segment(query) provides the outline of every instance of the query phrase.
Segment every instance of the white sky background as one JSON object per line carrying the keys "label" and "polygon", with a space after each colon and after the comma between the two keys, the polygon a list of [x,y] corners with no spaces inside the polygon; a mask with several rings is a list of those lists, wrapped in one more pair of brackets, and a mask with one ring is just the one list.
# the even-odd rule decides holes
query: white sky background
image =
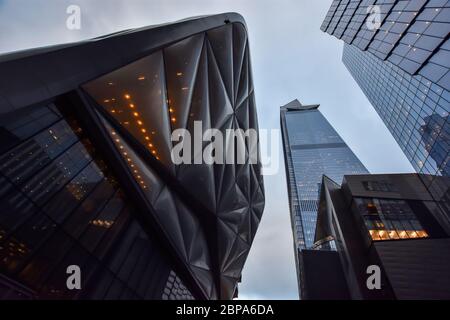
{"label": "white sky background", "polygon": [[[320,31],[320,26],[333,0],[106,0],[0,0],[0,53],[90,38],[125,29],[173,21],[192,16],[228,12],[239,12],[246,20],[249,34],[256,96],[260,128],[279,128],[279,107],[296,98],[304,104],[321,104],[321,111],[369,170],[373,173],[388,173],[413,172],[412,168],[392,137],[342,63],[342,42]],[[243,273],[243,281],[240,287],[240,299],[298,299],[291,230],[282,153],[280,149],[281,168],[277,175],[265,178],[266,198],[266,210]],[[66,28],[66,7],[74,3],[81,7],[82,30],[71,31]]]}

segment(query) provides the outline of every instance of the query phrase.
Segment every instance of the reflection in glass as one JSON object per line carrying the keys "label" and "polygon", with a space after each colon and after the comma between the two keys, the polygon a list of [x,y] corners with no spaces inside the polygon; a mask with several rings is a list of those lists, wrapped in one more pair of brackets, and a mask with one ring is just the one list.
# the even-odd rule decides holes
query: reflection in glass
{"label": "reflection in glass", "polygon": [[[29,297],[51,299],[72,299],[76,293],[86,298],[104,299],[108,297],[136,299],[160,299],[164,288],[161,279],[166,279],[172,270],[139,225],[135,223],[131,214],[133,210],[104,161],[99,157],[75,119],[69,113],[64,121],[53,105],[36,107],[36,112],[12,114],[9,122],[0,128],[0,134],[10,137],[17,136],[13,143],[1,143],[0,163],[0,272],[15,283],[10,291],[10,297],[24,298]],[[66,269],[68,265],[78,265],[82,268],[85,289],[80,293],[68,290],[66,284],[67,276]],[[130,256],[129,251],[135,244],[139,244],[139,254]],[[118,266],[127,265],[126,269],[119,268],[112,272],[113,266],[117,262]],[[111,288],[108,281],[120,283],[120,287]],[[109,276],[101,281],[92,274]],[[126,250],[118,250],[119,244]]]}

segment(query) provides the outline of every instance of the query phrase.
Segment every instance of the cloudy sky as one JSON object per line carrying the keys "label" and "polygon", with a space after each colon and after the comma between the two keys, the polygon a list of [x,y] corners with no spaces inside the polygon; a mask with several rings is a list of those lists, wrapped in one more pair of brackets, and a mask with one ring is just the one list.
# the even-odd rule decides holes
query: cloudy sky
{"label": "cloudy sky", "polygon": [[[94,0],[0,0],[0,53],[84,39],[125,29],[173,21],[192,16],[228,12],[238,12],[246,19],[250,40],[256,96],[260,127],[268,129],[279,128],[279,107],[296,98],[304,104],[321,104],[320,110],[370,171],[376,173],[411,172],[412,168],[388,131],[341,62],[342,42],[321,32],[319,28],[332,0]],[[281,165],[279,174],[265,178],[267,200],[265,213],[246,265],[240,290],[240,299],[298,299],[297,289],[284,169]],[[81,6],[81,30],[70,31],[66,27],[66,9],[71,3]]]}

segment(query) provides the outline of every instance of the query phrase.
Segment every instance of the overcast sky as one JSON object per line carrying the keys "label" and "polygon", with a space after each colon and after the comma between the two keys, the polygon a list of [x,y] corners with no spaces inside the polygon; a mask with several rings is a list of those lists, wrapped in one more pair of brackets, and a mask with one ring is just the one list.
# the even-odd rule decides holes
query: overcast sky
{"label": "overcast sky", "polygon": [[[239,12],[247,22],[250,41],[256,97],[260,128],[279,128],[279,107],[296,98],[304,104],[321,104],[320,110],[370,171],[376,173],[412,172],[413,169],[372,107],[341,62],[342,42],[321,32],[319,28],[332,0],[106,0],[84,1],[48,0],[0,0],[0,53],[89,38],[125,29],[173,21],[192,16],[228,12]],[[284,169],[282,165],[278,175],[265,177],[266,197],[266,210],[245,268],[240,289],[240,299],[294,299],[298,298]],[[71,31],[66,28],[66,9],[71,3],[81,6],[81,30]]]}

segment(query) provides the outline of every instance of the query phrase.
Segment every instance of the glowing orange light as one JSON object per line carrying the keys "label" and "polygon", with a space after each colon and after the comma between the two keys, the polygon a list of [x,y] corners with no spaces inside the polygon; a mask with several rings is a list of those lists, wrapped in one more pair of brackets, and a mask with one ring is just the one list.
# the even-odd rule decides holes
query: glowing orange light
{"label": "glowing orange light", "polygon": [[145,76],[142,76],[138,77],[138,80],[141,81],[146,79]]}
{"label": "glowing orange light", "polygon": [[171,108],[169,108],[169,112],[172,113],[174,110]]}
{"label": "glowing orange light", "polygon": [[146,133],[146,129],[141,129],[141,131],[142,133]]}
{"label": "glowing orange light", "polygon": [[140,125],[144,124],[141,122],[143,121],[138,120],[137,123]]}
{"label": "glowing orange light", "polygon": [[111,101],[109,99],[105,99],[104,102],[107,103]]}
{"label": "glowing orange light", "polygon": [[132,97],[128,94],[126,94],[124,95],[125,99],[129,99]]}
{"label": "glowing orange light", "polygon": [[136,117],[140,116],[139,115],[139,113],[135,112],[132,114]]}
{"label": "glowing orange light", "polygon": [[133,104],[129,104],[130,109],[131,108],[135,108],[135,105]]}
{"label": "glowing orange light", "polygon": [[171,120],[172,122],[176,122],[176,118],[174,116]]}
{"label": "glowing orange light", "polygon": [[111,110],[112,113],[116,113],[116,110],[114,109]]}
{"label": "glowing orange light", "polygon": [[145,140],[149,141],[151,139],[147,136],[146,135]]}
{"label": "glowing orange light", "polygon": [[153,147],[153,144],[152,145],[151,143],[147,145],[151,148]]}
{"label": "glowing orange light", "polygon": [[184,74],[181,72],[177,72],[176,76],[177,75],[178,76],[182,76]]}

